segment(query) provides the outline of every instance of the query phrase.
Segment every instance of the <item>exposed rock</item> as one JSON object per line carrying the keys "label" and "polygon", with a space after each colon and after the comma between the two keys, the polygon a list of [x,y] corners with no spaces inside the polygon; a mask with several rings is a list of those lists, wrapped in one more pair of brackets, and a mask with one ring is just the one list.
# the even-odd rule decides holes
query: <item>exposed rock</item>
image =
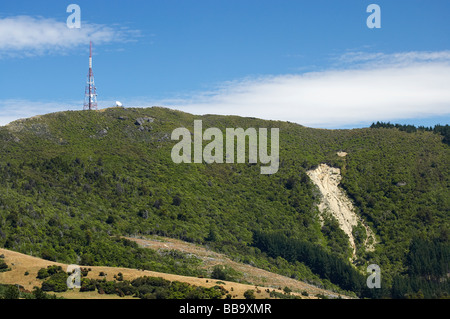
{"label": "exposed rock", "polygon": [[158,139],[158,142],[161,142],[168,141],[170,138],[169,134],[165,133],[163,136]]}
{"label": "exposed rock", "polygon": [[317,185],[322,195],[322,199],[319,205],[320,212],[324,213],[328,210],[338,221],[341,229],[348,235],[351,247],[352,247],[354,257],[356,252],[356,247],[352,232],[353,228],[361,221],[366,230],[367,235],[366,246],[367,251],[373,250],[373,246],[368,246],[368,241],[371,237],[375,243],[375,236],[372,230],[367,226],[365,226],[361,219],[356,213],[352,203],[343,190],[339,186],[341,179],[341,172],[339,168],[333,168],[325,164],[321,164],[317,169],[308,171],[307,173],[316,186]]}
{"label": "exposed rock", "polygon": [[149,117],[142,117],[144,118],[140,118],[136,119],[135,124],[136,125],[144,125],[146,123],[153,123],[154,121],[154,119]]}
{"label": "exposed rock", "polygon": [[104,129],[103,129],[99,131],[98,131],[96,135],[91,135],[90,138],[101,138],[105,137],[108,133],[108,128]]}

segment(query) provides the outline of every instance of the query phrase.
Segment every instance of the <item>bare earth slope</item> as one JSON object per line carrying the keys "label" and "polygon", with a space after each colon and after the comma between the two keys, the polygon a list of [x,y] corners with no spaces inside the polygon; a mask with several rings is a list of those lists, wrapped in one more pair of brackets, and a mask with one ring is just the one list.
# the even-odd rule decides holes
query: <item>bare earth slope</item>
{"label": "bare earth slope", "polygon": [[[359,220],[366,229],[368,239],[372,238],[373,243],[375,238],[373,231],[368,227],[367,227],[356,213],[352,203],[343,190],[339,186],[341,179],[341,174],[340,169],[331,167],[325,164],[321,164],[314,170],[307,171],[308,175],[319,190],[322,195],[322,199],[319,205],[319,209],[323,214],[327,211],[333,215],[337,219],[342,230],[348,235],[353,252],[354,257],[356,252],[356,247],[352,231],[353,227],[357,225]],[[370,250],[374,248],[367,244],[368,240],[366,242],[366,249]],[[346,156],[342,154],[339,156]]]}

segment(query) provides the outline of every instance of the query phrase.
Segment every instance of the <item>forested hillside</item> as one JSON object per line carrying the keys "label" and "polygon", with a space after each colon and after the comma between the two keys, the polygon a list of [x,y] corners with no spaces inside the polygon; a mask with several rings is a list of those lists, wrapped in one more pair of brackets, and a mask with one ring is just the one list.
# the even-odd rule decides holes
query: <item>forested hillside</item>
{"label": "forested hillside", "polygon": [[[449,271],[450,149],[443,136],[424,129],[409,133],[396,128],[377,127],[353,130],[324,130],[307,128],[293,123],[227,116],[198,116],[162,108],[134,109],[113,108],[98,112],[62,112],[14,122],[0,129],[0,246],[9,249],[55,261],[85,265],[119,266],[169,272],[186,275],[203,275],[196,266],[199,260],[182,255],[161,255],[118,237],[157,234],[206,245],[229,255],[235,259],[295,278],[330,288],[348,290],[361,297],[442,297],[450,293],[447,275]],[[193,132],[194,119],[203,119],[203,128],[216,127],[225,132],[225,128],[280,128],[280,169],[275,175],[260,175],[260,164],[173,164],[170,152],[177,141],[171,141],[172,130],[184,126]],[[375,251],[367,252],[361,245],[354,265],[349,262],[347,236],[332,219],[321,225],[316,206],[320,199],[318,191],[305,173],[322,162],[340,168],[343,176],[341,185],[353,201],[358,213],[377,235]],[[382,289],[375,292],[364,289],[367,265],[375,263],[381,267],[383,283]],[[366,236],[363,227],[354,228],[354,237],[363,242]],[[336,154],[343,150],[348,154],[344,159]]]}

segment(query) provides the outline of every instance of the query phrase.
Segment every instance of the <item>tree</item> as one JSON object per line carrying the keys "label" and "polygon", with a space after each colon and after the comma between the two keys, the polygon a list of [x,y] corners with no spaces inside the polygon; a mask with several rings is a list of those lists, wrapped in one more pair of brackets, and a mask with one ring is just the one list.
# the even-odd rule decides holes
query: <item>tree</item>
{"label": "tree", "polygon": [[211,276],[213,279],[226,280],[227,280],[227,275],[225,270],[223,266],[218,265],[213,268],[213,270]]}
{"label": "tree", "polygon": [[205,239],[206,241],[215,242],[216,242],[218,238],[217,233],[215,229],[211,227],[209,231],[209,233],[207,237]]}
{"label": "tree", "polygon": [[35,299],[48,299],[48,295],[40,288],[35,286],[32,293]]}
{"label": "tree", "polygon": [[293,189],[296,184],[296,178],[292,176],[288,178],[285,184],[285,187],[289,190]]}
{"label": "tree", "polygon": [[48,272],[46,268],[42,268],[38,271],[37,278],[40,279],[44,279],[48,277],[49,277],[49,276]]}
{"label": "tree", "polygon": [[3,261],[0,261],[0,272],[3,272],[7,270],[8,269],[8,265]]}
{"label": "tree", "polygon": [[4,296],[5,299],[9,299],[10,300],[15,299],[19,299],[20,295],[20,292],[18,287],[16,286],[9,286],[6,290]]}
{"label": "tree", "polygon": [[64,292],[68,290],[67,283],[68,274],[64,272],[60,272],[53,275],[42,284],[42,290],[45,291]]}
{"label": "tree", "polygon": [[110,215],[107,219],[106,222],[108,224],[113,224],[115,221],[114,217]]}
{"label": "tree", "polygon": [[254,290],[248,290],[244,292],[244,295],[245,299],[256,299],[255,295],[254,294]]}
{"label": "tree", "polygon": [[172,205],[176,206],[180,206],[182,201],[181,197],[177,195],[176,194],[173,198],[173,200]]}
{"label": "tree", "polygon": [[288,287],[287,286],[283,288],[283,291],[287,294],[289,294],[293,291]]}

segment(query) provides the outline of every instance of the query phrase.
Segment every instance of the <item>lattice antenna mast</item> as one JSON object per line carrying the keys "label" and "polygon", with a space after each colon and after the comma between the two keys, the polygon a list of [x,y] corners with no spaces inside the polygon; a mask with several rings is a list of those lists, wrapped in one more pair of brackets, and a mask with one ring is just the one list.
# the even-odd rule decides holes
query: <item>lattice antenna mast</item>
{"label": "lattice antenna mast", "polygon": [[90,45],[89,69],[87,84],[86,85],[85,93],[84,110],[97,110],[97,94],[95,84],[93,71],[92,54],[92,42],[91,40]]}

